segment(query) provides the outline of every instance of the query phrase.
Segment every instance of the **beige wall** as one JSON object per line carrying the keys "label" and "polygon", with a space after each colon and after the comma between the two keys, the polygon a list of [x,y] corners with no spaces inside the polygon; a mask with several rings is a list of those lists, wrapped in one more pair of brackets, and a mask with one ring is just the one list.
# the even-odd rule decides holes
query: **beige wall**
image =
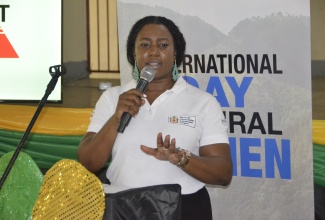
{"label": "beige wall", "polygon": [[311,0],[311,52],[312,60],[325,60],[325,1],[323,0]]}
{"label": "beige wall", "polygon": [[87,25],[86,4],[86,0],[62,0],[63,6],[63,62],[70,62],[87,61]]}

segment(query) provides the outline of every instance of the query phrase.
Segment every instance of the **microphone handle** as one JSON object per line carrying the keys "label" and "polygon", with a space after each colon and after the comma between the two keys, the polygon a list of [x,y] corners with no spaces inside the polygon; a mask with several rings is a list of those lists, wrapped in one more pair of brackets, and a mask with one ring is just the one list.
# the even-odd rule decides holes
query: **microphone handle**
{"label": "microphone handle", "polygon": [[146,80],[142,78],[141,77],[136,87],[136,89],[140,91],[142,93],[144,93],[146,90],[148,86],[149,82]]}
{"label": "microphone handle", "polygon": [[122,115],[121,122],[120,120],[119,126],[117,130],[119,133],[123,133],[126,127],[130,121],[132,117],[133,116],[128,113],[129,112],[124,112]]}
{"label": "microphone handle", "polygon": [[[120,133],[123,133],[126,127],[129,123],[132,117],[128,112],[124,112],[122,115],[119,125],[118,129],[116,130]],[[146,80],[142,78],[141,77],[136,87],[136,89],[143,93],[145,92],[148,86],[149,82]]]}

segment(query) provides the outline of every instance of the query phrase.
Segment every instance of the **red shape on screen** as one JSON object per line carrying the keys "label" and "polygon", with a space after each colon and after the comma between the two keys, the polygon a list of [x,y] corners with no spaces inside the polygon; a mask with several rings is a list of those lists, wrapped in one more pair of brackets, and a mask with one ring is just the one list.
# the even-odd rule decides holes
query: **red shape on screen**
{"label": "red shape on screen", "polygon": [[0,26],[0,58],[19,58],[19,57],[15,50],[11,44],[7,37],[1,28]]}

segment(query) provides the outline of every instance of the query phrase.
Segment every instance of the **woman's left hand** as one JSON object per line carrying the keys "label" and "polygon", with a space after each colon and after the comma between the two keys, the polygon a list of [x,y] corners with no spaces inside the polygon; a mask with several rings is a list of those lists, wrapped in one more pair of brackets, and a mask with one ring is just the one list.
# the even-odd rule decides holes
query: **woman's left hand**
{"label": "woman's left hand", "polygon": [[162,133],[158,133],[157,138],[157,148],[152,148],[142,145],[140,146],[142,151],[147,154],[155,157],[160,160],[168,161],[173,164],[179,166],[189,175],[198,180],[207,184],[220,185],[226,186],[230,184],[232,177],[232,160],[230,151],[230,147],[228,143],[218,143],[202,146],[201,146],[199,151],[199,155],[190,154],[191,159],[189,164],[189,159],[183,163],[182,162],[185,154],[186,154],[185,150],[180,150],[176,148],[176,141],[174,138],[170,140],[170,135],[166,135],[163,140]]}
{"label": "woman's left hand", "polygon": [[149,155],[151,155],[160,160],[165,160],[175,165],[180,161],[180,159],[184,153],[184,150],[177,151],[176,146],[176,141],[174,138],[170,140],[170,135],[166,135],[164,139],[163,139],[161,131],[157,136],[157,146],[156,148],[152,148],[142,145],[140,147],[143,152]]}

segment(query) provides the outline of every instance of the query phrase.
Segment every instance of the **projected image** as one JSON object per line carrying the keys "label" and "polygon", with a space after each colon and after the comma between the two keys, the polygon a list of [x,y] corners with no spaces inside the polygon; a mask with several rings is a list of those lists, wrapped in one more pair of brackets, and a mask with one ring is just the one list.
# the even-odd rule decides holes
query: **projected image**
{"label": "projected image", "polygon": [[[36,0],[22,1],[2,0],[0,4],[0,102],[27,101],[36,101],[41,100],[52,77],[49,71],[49,67],[61,64],[61,1],[54,0],[40,1]],[[61,81],[60,79],[55,88],[47,100],[51,101],[61,101]]]}

